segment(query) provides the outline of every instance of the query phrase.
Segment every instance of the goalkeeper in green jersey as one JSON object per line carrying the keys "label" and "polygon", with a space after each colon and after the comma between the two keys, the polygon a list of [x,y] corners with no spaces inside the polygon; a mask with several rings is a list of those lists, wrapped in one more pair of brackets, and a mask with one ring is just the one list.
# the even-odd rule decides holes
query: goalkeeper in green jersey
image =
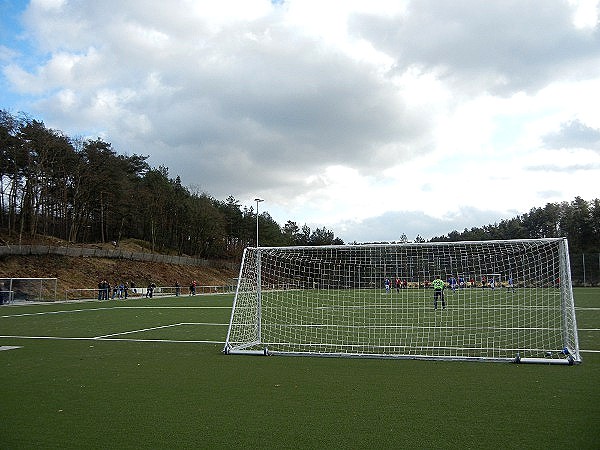
{"label": "goalkeeper in green jersey", "polygon": [[439,277],[434,280],[432,284],[434,291],[434,310],[437,310],[438,298],[441,298],[442,308],[445,309],[446,305],[445,306],[444,291],[445,285],[444,281],[440,278]]}

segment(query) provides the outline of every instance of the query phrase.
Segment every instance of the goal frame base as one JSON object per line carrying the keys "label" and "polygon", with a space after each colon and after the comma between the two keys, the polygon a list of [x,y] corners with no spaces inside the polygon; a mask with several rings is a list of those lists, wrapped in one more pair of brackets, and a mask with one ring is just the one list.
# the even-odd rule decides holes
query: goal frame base
{"label": "goal frame base", "polygon": [[279,356],[333,358],[353,358],[412,360],[475,362],[492,362],[522,364],[561,365],[566,365],[570,366],[582,363],[576,360],[570,355],[566,358],[533,358],[529,357],[523,358],[518,357],[512,358],[467,357],[440,356],[418,355],[364,354],[354,353],[323,353],[301,352],[290,352],[270,351],[267,346],[262,349],[233,349],[226,346],[222,352],[226,355],[267,356]]}

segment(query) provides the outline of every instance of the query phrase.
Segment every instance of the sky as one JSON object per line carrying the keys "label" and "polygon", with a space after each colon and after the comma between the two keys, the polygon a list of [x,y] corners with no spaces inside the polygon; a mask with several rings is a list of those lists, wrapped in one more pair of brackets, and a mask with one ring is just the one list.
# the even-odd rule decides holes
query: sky
{"label": "sky", "polygon": [[255,197],[264,199],[259,208],[283,226],[288,220],[314,228],[326,227],[346,242],[375,242],[432,237],[494,223],[555,202],[572,201],[577,195],[588,201],[600,197],[600,45],[599,0],[359,0],[102,0],[0,0],[0,108],[15,113],[22,111],[69,136],[105,139],[117,153],[147,155],[151,167],[165,166],[194,192],[205,192],[221,201],[232,195],[241,205],[256,208]]}

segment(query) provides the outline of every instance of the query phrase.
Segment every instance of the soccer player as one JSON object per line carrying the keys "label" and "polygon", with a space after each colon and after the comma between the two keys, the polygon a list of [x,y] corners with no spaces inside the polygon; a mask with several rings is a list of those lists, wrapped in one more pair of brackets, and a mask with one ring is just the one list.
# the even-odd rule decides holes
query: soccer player
{"label": "soccer player", "polygon": [[432,283],[434,291],[434,310],[437,310],[438,297],[439,299],[440,297],[443,309],[445,309],[446,305],[445,306],[444,291],[443,293],[445,285],[444,281],[439,277],[438,277]]}
{"label": "soccer player", "polygon": [[390,288],[391,284],[390,279],[386,277],[384,281],[385,287],[385,289],[386,293],[390,293]]}
{"label": "soccer player", "polygon": [[452,275],[449,279],[449,283],[453,292],[456,290],[457,285],[457,281],[455,277],[453,276]]}

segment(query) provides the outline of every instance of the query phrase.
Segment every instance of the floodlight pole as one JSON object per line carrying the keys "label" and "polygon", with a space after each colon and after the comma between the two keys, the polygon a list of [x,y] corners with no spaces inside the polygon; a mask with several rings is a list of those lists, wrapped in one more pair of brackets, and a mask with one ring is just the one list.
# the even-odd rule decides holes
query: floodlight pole
{"label": "floodlight pole", "polygon": [[259,203],[264,201],[264,199],[256,198],[255,197],[256,207],[256,246],[258,249],[259,245]]}

